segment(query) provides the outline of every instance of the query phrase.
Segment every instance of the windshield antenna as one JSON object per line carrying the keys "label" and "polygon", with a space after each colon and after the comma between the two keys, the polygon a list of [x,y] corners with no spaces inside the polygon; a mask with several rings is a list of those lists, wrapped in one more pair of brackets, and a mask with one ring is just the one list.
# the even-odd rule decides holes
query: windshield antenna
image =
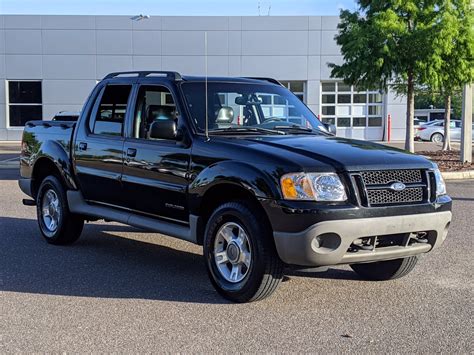
{"label": "windshield antenna", "polygon": [[208,47],[207,30],[205,33],[204,43],[205,45],[205,134],[207,142],[209,140],[208,123],[208,58],[207,53]]}

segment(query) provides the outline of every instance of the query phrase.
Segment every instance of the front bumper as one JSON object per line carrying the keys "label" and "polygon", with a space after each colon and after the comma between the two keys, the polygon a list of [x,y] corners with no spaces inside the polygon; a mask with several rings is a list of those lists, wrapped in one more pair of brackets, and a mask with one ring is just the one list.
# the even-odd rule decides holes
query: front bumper
{"label": "front bumper", "polygon": [[[442,212],[405,215],[322,221],[314,224],[300,232],[274,232],[274,238],[278,254],[284,263],[306,266],[322,266],[379,261],[406,257],[428,252],[440,246],[446,238],[452,215],[450,211],[440,211]],[[356,239],[368,237],[381,237],[384,236],[395,236],[406,241],[397,245],[392,245],[380,247],[376,247],[372,250],[355,250],[351,247]],[[412,233],[426,232],[427,243],[412,242]]]}

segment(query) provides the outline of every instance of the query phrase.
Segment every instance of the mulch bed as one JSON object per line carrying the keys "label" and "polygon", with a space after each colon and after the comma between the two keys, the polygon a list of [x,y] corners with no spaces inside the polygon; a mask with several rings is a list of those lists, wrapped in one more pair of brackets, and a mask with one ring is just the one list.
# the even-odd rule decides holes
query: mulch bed
{"label": "mulch bed", "polygon": [[415,153],[425,156],[431,160],[437,163],[441,171],[459,171],[474,170],[474,164],[470,163],[460,163],[460,151],[458,150],[445,151],[439,150],[441,151],[420,151]]}

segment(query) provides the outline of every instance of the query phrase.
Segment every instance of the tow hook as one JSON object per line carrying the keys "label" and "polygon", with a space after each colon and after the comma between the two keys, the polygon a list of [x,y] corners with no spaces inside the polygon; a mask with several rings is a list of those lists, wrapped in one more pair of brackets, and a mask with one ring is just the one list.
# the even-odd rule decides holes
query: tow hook
{"label": "tow hook", "polygon": [[420,243],[424,243],[424,244],[428,243],[428,239],[426,238],[427,234],[426,232],[417,232],[414,237],[410,238],[415,242]]}
{"label": "tow hook", "polygon": [[368,251],[372,251],[374,250],[374,246],[376,242],[376,238],[371,244],[371,238],[362,238],[354,240],[349,249],[350,252],[356,252],[360,250]]}

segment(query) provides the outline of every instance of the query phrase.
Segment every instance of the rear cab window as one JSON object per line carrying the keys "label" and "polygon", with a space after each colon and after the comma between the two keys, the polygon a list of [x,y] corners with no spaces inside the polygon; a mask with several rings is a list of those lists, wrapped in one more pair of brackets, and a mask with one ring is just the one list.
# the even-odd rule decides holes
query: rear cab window
{"label": "rear cab window", "polygon": [[102,91],[98,98],[91,115],[89,122],[89,128],[91,133],[99,135],[118,136],[122,136],[124,131],[124,126],[126,114],[128,107],[128,102],[132,86],[130,85],[107,85]]}

